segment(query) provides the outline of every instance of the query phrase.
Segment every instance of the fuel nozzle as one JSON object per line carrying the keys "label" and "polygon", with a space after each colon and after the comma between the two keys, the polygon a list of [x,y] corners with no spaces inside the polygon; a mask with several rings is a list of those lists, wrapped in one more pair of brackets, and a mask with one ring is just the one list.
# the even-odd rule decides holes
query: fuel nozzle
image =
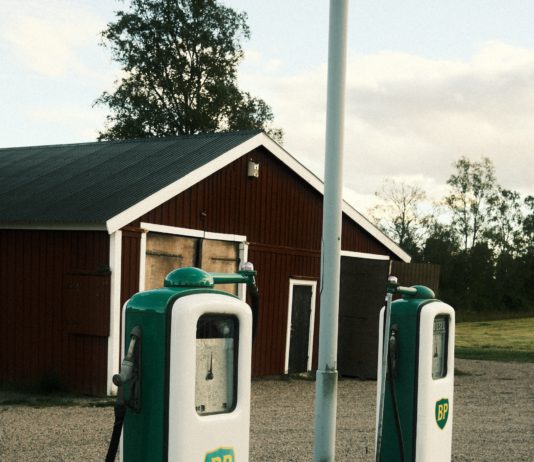
{"label": "fuel nozzle", "polygon": [[126,383],[132,380],[136,373],[137,346],[141,336],[141,330],[139,326],[132,327],[130,334],[130,341],[127,353],[122,362],[119,374],[115,374],[112,378],[113,383],[118,387],[122,387]]}
{"label": "fuel nozzle", "polygon": [[115,374],[112,378],[113,383],[118,387],[117,400],[117,404],[127,406],[136,412],[140,412],[140,390],[141,384],[140,380],[141,368],[141,328],[135,325],[130,332],[130,340],[127,352],[122,362],[119,374]]}
{"label": "fuel nozzle", "polygon": [[[106,457],[104,462],[114,462],[116,457],[127,406],[136,412],[140,412],[140,358],[141,328],[135,325],[130,332],[130,340],[127,353],[122,362],[119,374],[115,374],[112,378],[113,383],[118,387],[118,392],[114,407],[115,420],[112,434]],[[131,383],[130,387],[130,399],[125,399],[125,384]]]}

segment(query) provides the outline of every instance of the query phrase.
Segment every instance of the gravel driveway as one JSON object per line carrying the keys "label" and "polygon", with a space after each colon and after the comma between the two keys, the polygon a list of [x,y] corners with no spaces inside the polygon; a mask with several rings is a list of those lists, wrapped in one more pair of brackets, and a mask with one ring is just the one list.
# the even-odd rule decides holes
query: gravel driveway
{"label": "gravel driveway", "polygon": [[[453,454],[453,461],[499,462],[534,461],[534,364],[520,364],[457,360],[456,367],[459,372],[456,376]],[[0,395],[0,459],[2,462],[45,461],[103,461],[113,421],[112,407],[93,407],[101,402],[97,400],[78,400],[72,405],[41,407],[1,403],[14,397]],[[312,459],[313,435],[313,405],[315,382],[304,380],[276,380],[263,379],[254,381],[252,386],[251,461],[307,462]],[[376,382],[343,379],[339,381],[336,461],[375,461],[373,456]]]}

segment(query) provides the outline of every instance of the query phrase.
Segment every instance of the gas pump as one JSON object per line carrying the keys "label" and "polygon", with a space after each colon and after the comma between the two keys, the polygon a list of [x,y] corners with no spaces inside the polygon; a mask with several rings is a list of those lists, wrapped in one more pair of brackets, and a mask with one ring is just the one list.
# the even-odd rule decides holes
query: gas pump
{"label": "gas pump", "polygon": [[[251,354],[254,324],[257,316],[257,291],[255,283],[255,272],[251,267],[235,274],[209,273],[197,268],[180,268],[166,275],[163,288],[137,293],[125,305],[124,332],[130,335],[125,340],[126,355],[120,371],[113,379],[118,388],[116,411],[119,415],[106,461],[114,461],[117,442],[116,433],[120,434],[120,419],[123,412],[123,428],[121,458],[123,462],[152,461],[247,462],[249,444]],[[251,289],[252,308],[234,295],[216,290],[215,284],[246,283]]]}
{"label": "gas pump", "polygon": [[[455,313],[452,307],[436,299],[433,291],[425,286],[400,287],[395,277],[390,277],[387,287],[386,305],[380,312],[379,343],[379,363],[377,390],[377,417],[376,462],[410,461],[421,462],[450,462],[452,442]],[[402,295],[401,299],[392,302],[394,294]]]}

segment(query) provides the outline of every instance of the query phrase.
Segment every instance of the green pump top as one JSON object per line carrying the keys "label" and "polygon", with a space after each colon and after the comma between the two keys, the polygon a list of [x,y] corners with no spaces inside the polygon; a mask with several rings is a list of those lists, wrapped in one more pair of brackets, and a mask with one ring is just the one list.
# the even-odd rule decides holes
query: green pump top
{"label": "green pump top", "polygon": [[164,287],[171,288],[213,288],[215,284],[244,283],[254,289],[256,288],[255,279],[256,271],[249,269],[241,270],[236,273],[209,273],[199,268],[193,267],[184,267],[172,271],[164,278]]}
{"label": "green pump top", "polygon": [[421,285],[416,285],[409,287],[404,287],[399,285],[395,276],[391,276],[388,278],[388,282],[386,286],[386,291],[392,295],[396,294],[400,294],[404,300],[417,299],[426,300],[435,299],[435,294],[433,290],[425,286]]}
{"label": "green pump top", "polygon": [[399,291],[404,299],[435,299],[435,294],[433,290],[425,286],[419,285],[415,285],[410,287],[410,289],[415,289],[415,293],[404,293],[401,291]]}
{"label": "green pump top", "polygon": [[167,274],[164,280],[164,287],[179,287],[183,288],[190,287],[194,287],[213,288],[214,284],[214,280],[213,276],[200,268],[190,267],[185,267],[174,270]]}

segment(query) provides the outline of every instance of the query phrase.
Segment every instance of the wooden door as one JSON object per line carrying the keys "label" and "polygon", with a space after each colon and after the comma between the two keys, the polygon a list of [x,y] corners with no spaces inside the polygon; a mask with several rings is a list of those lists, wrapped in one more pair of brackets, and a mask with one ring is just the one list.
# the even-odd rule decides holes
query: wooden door
{"label": "wooden door", "polygon": [[289,344],[287,363],[287,373],[295,373],[308,372],[310,365],[309,361],[311,352],[310,346],[313,338],[311,332],[311,327],[314,298],[314,285],[307,283],[294,283],[290,284],[291,292],[290,296],[291,306],[289,323],[290,327],[288,336]]}
{"label": "wooden door", "polygon": [[368,259],[342,256],[341,261],[341,268],[339,320],[338,355],[338,370],[341,375],[370,379],[376,379],[378,347],[378,332],[379,312],[384,303],[386,286],[390,261],[383,259]]}

